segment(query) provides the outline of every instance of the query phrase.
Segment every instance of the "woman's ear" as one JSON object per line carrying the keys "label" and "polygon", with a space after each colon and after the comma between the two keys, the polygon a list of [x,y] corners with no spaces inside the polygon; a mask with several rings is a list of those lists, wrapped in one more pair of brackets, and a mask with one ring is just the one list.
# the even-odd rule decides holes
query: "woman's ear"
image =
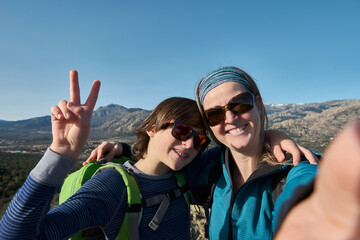
{"label": "woman's ear", "polygon": [[147,135],[151,138],[152,137],[155,135],[155,129],[154,131],[155,127],[153,126],[150,127],[150,128],[146,130]]}

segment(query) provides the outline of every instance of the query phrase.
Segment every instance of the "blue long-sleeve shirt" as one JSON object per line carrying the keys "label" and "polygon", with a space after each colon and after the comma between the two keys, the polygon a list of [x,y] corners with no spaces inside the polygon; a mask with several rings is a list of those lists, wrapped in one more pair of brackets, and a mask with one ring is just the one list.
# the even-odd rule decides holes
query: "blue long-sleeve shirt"
{"label": "blue long-sleeve shirt", "polygon": [[[121,176],[116,170],[107,170],[99,173],[84,184],[77,193],[70,197],[67,201],[53,209],[49,210],[51,200],[60,187],[64,179],[76,161],[64,158],[48,150],[38,164],[32,171],[24,184],[14,197],[0,222],[0,239],[64,239],[81,230],[95,226],[100,227],[108,239],[115,239],[117,235],[125,213],[127,202],[126,188]],[[139,230],[141,239],[190,239],[189,218],[189,212],[187,204],[183,196],[172,201],[156,231],[152,230],[148,225],[158,209],[157,205],[143,209]],[[178,188],[176,181],[171,172],[163,175],[149,175],[139,172],[128,163],[128,167],[133,168],[141,189],[142,197],[146,198],[169,192]]]}

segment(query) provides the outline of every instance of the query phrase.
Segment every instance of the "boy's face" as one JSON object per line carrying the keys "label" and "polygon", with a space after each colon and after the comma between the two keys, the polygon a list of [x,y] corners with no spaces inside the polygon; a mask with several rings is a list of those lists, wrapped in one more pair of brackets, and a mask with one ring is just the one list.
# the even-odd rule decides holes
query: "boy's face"
{"label": "boy's face", "polygon": [[[172,126],[166,129],[162,129],[155,132],[148,133],[150,138],[147,157],[151,157],[156,165],[157,163],[160,168],[164,169],[163,173],[167,172],[171,169],[177,171],[181,169],[192,161],[197,155],[200,152],[194,148],[194,138],[193,136],[188,139],[184,141],[179,140],[174,137],[171,132],[172,130]],[[198,129],[194,129],[195,131]],[[167,169],[167,171],[164,170]]]}

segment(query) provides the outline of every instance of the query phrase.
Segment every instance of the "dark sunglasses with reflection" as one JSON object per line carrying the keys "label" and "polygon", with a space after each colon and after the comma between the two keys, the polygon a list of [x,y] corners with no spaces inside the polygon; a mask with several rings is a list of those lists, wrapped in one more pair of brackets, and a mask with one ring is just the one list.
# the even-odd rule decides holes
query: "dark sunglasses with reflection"
{"label": "dark sunglasses with reflection", "polygon": [[208,121],[210,126],[213,126],[217,125],[221,123],[225,120],[226,116],[226,111],[228,110],[235,114],[240,114],[245,113],[249,111],[253,108],[254,102],[254,95],[248,92],[245,92],[238,95],[237,95],[230,100],[227,105],[223,106],[222,107],[218,106],[205,110],[205,115]]}
{"label": "dark sunglasses with reflection", "polygon": [[204,151],[210,142],[210,139],[204,134],[199,133],[192,129],[191,127],[184,123],[180,121],[176,120],[172,119],[174,120],[170,120],[167,124],[173,124],[173,126],[171,132],[172,136],[176,139],[181,141],[185,141],[194,136],[193,144],[195,149],[199,151]]}

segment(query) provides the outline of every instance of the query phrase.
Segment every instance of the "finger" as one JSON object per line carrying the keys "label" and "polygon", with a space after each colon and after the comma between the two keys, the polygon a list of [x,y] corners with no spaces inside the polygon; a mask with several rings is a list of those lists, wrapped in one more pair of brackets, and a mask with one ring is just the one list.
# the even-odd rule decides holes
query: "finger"
{"label": "finger", "polygon": [[50,110],[51,114],[52,121],[53,120],[60,120],[64,118],[64,115],[63,115],[61,110],[60,109],[57,105],[53,105],[55,106],[52,106]]}
{"label": "finger", "polygon": [[86,161],[83,162],[83,165],[85,165],[91,162],[95,161],[95,159],[97,155],[97,149],[94,149],[91,153],[89,157],[88,157]]}
{"label": "finger", "polygon": [[102,157],[103,153],[100,153],[104,151],[103,148],[104,143],[108,143],[107,142],[103,142],[102,144],[93,150],[88,158],[83,164],[84,165],[85,165],[96,160],[100,160]]}
{"label": "finger", "polygon": [[[111,151],[114,147],[115,143],[111,142],[104,141],[106,142],[102,142],[97,148],[92,151],[89,157],[83,164],[84,165],[85,165],[93,161],[102,159],[104,154],[105,153]],[[111,158],[108,160],[110,161],[113,159]],[[113,156],[115,156],[114,154]]]}
{"label": "finger", "polygon": [[[99,160],[103,158],[105,154],[105,153],[109,153],[113,148],[114,147],[114,143],[112,142],[108,142],[106,141],[102,143],[98,146],[97,151],[97,160]],[[113,159],[108,159],[111,160]]]}
{"label": "finger", "polygon": [[122,145],[120,143],[116,143],[114,146],[106,156],[107,157],[105,157],[108,162],[111,162],[115,156],[118,156],[122,154]]}
{"label": "finger", "polygon": [[288,151],[292,156],[293,162],[294,167],[295,166],[299,164],[301,159],[301,153],[299,149],[300,148],[298,148],[295,146],[291,147]]}
{"label": "finger", "polygon": [[71,70],[70,73],[70,101],[76,104],[81,104],[80,97],[80,91],[78,78],[78,74],[76,70]]}
{"label": "finger", "polygon": [[99,160],[103,158],[105,152],[109,150],[111,148],[107,149],[104,144],[103,142],[98,148],[97,151],[97,160]]}
{"label": "finger", "polygon": [[74,103],[72,102],[68,102],[66,105],[66,106],[69,110],[69,112],[71,112],[79,118],[83,117],[82,116],[85,112],[82,106]]}
{"label": "finger", "polygon": [[101,84],[99,80],[95,80],[93,84],[90,92],[85,104],[88,108],[89,108],[88,113],[90,117],[92,113],[96,103],[98,97],[99,89],[100,91],[100,86]]}
{"label": "finger", "polygon": [[91,124],[91,119],[87,114],[83,107],[82,106],[78,106],[74,104],[71,102],[70,101],[67,105],[69,109],[70,109],[72,114],[71,114],[69,119],[72,120],[76,121],[78,127],[84,131],[83,134],[84,137],[86,132],[88,135],[90,130]]}
{"label": "finger", "polygon": [[275,157],[279,162],[283,162],[285,159],[285,155],[282,150],[280,146],[278,145],[277,145],[273,147],[273,152]]}
{"label": "finger", "polygon": [[313,152],[308,149],[304,147],[298,145],[298,147],[303,154],[306,158],[311,164],[318,164],[319,162],[319,160],[316,155],[312,153]]}
{"label": "finger", "polygon": [[58,102],[58,106],[61,111],[61,112],[65,119],[70,119],[73,115],[72,111],[68,108],[68,102],[65,100],[61,100]]}

